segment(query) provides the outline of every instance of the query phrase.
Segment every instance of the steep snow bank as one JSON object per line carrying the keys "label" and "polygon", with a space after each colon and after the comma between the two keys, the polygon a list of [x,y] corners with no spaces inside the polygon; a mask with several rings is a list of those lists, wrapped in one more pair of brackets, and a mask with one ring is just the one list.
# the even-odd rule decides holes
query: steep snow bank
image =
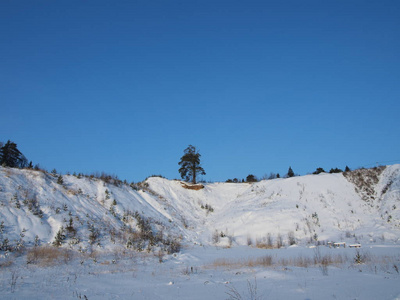
{"label": "steep snow bank", "polygon": [[[168,205],[174,209],[174,214],[184,217],[192,238],[204,242],[211,242],[216,231],[222,236],[227,235],[232,243],[244,244],[267,241],[269,235],[271,240],[281,239],[285,242],[289,242],[288,234],[296,240],[341,240],[346,239],[350,241],[383,239],[398,240],[400,231],[398,201],[399,203],[400,165],[380,169],[376,182],[367,180],[373,171],[361,171],[360,177],[365,177],[371,191],[372,202],[365,201],[363,192],[352,181],[340,174],[322,174],[264,181],[252,184],[244,183],[221,183],[207,184],[203,190],[197,191],[182,189],[179,183],[157,178],[150,178],[148,182],[150,188],[163,197]],[[213,212],[201,207],[212,206]]]}
{"label": "steep snow bank", "polygon": [[[72,221],[74,231],[68,232],[65,242],[75,247],[87,248],[93,245],[104,248],[112,247],[114,243],[127,243],[127,238],[121,233],[140,230],[140,222],[146,220],[155,231],[171,236],[181,236],[185,242],[206,244],[215,242],[228,245],[257,243],[263,245],[294,242],[337,240],[372,242],[377,239],[384,239],[388,242],[398,242],[400,235],[400,164],[381,169],[376,180],[369,183],[367,171],[353,174],[322,174],[264,181],[256,183],[220,183],[206,184],[203,190],[191,190],[183,188],[180,182],[157,178],[150,178],[138,189],[127,185],[115,186],[94,178],[79,178],[72,176],[63,176],[63,184],[57,184],[57,177],[39,171],[4,168],[0,167],[0,245],[6,239],[14,246],[20,241],[33,245],[36,235],[43,244],[52,242],[62,226],[66,229]],[[358,182],[369,185],[367,189],[360,188],[352,178],[367,178]],[[92,239],[94,229],[97,235],[94,243]],[[365,197],[366,190],[368,195],[367,201]]]}
{"label": "steep snow bank", "polygon": [[[140,216],[140,220],[150,220],[154,229],[162,229],[174,233],[173,229],[169,222],[169,216],[163,210],[161,205],[156,201],[155,197],[141,190],[137,191],[128,185],[114,186],[94,178],[79,178],[72,176],[63,176],[63,184],[57,184],[57,177],[38,171],[0,168],[0,222],[4,221],[1,236],[2,240],[7,239],[15,245],[22,236],[24,241],[32,244],[37,237],[43,243],[51,243],[63,225],[64,230],[72,224],[72,228],[69,232],[65,231],[66,240],[84,248],[93,244],[103,247],[107,247],[114,243],[115,236],[130,226],[135,230]],[[119,241],[127,241],[122,236]]]}

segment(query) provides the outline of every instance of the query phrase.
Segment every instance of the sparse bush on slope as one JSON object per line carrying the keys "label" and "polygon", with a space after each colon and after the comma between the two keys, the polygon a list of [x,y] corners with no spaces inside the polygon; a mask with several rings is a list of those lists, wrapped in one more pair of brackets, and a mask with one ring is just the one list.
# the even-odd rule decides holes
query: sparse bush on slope
{"label": "sparse bush on slope", "polygon": [[372,205],[372,201],[373,202],[377,196],[374,187],[379,182],[379,178],[382,173],[386,168],[385,166],[382,166],[369,169],[359,169],[352,171],[344,172],[343,174],[346,179],[350,182],[354,184],[356,192],[360,194],[361,198],[368,203]]}
{"label": "sparse bush on slope", "polygon": [[[44,242],[48,242],[57,247],[68,247],[82,252],[91,251],[92,246],[103,247],[108,247],[108,241],[112,241],[112,245],[128,245],[129,235],[135,247],[129,247],[136,251],[156,251],[161,250],[166,253],[173,253],[181,250],[180,240],[166,231],[165,225],[161,222],[144,216],[137,211],[133,213],[128,209],[122,208],[128,203],[126,198],[121,202],[116,200],[116,195],[123,197],[132,197],[132,190],[127,189],[128,185],[110,190],[109,184],[115,185],[115,182],[107,183],[101,179],[82,175],[79,181],[67,175],[61,177],[55,170],[52,175],[43,170],[40,174],[34,170],[22,170],[3,168],[0,175],[6,174],[7,178],[4,192],[0,183],[0,194],[9,190],[15,190],[7,202],[0,202],[1,206],[7,207],[10,212],[0,210],[0,218],[2,213],[16,215],[19,222],[38,223],[38,229],[43,232],[43,228],[47,227],[46,232],[51,232],[51,228],[58,226],[54,240],[49,236],[43,236]],[[0,247],[0,252],[21,251],[27,246],[38,245],[39,237],[31,234],[24,239],[15,239],[14,224],[8,224],[1,220]],[[133,186],[134,190],[145,189],[147,193],[156,197],[161,197],[148,189],[148,184],[144,182]],[[133,192],[132,202],[137,202],[136,198],[141,198],[137,192]],[[43,219],[39,222],[33,220],[29,213]],[[100,187],[105,193],[105,199],[101,200]],[[106,200],[111,209],[104,210]],[[29,231],[36,230],[31,227]],[[102,206],[98,206],[103,202]]]}
{"label": "sparse bush on slope", "polygon": [[[150,179],[146,182],[135,184],[133,191],[128,184],[117,187],[94,177],[83,177],[79,180],[72,176],[62,175],[63,185],[57,184],[59,175],[53,176],[46,172],[5,168],[0,168],[0,215],[6,212],[14,218],[1,218],[0,246],[11,251],[32,247],[34,238],[38,233],[43,244],[54,242],[54,246],[91,251],[96,247],[103,249],[116,246],[123,246],[134,251],[159,251],[170,253],[180,250],[182,239],[174,237],[181,234],[196,242],[212,242],[220,246],[228,246],[234,243],[246,244],[246,231],[239,232],[240,227],[228,228],[222,235],[220,229],[215,235],[211,234],[215,228],[226,228],[219,225],[227,220],[223,214],[244,220],[243,225],[257,229],[254,233],[250,231],[254,239],[248,237],[247,244],[263,248],[278,248],[308,241],[313,244],[322,243],[333,233],[339,236],[341,232],[355,232],[348,226],[359,226],[352,221],[353,215],[339,216],[337,228],[326,227],[328,215],[321,209],[338,204],[338,193],[328,190],[342,187],[344,181],[342,177],[333,175],[300,177],[289,180],[266,181],[255,184],[250,188],[246,185],[219,184],[205,185],[204,191],[192,191],[181,188],[180,183],[157,178]],[[372,194],[372,201],[376,193],[376,186],[384,168],[376,168],[369,170],[358,170],[347,172],[346,177],[364,195]],[[397,218],[396,207],[391,201],[385,208],[389,212],[383,218],[392,229]],[[19,236],[23,226],[16,224],[6,224],[12,219],[36,224],[31,230],[30,226],[25,238]],[[379,190],[392,192],[391,186],[397,183],[397,176],[380,183]],[[286,213],[302,215],[294,221],[296,229],[285,224]],[[357,200],[351,186],[346,183],[347,188],[353,196],[345,201]],[[359,207],[353,204],[351,211],[356,219]],[[280,221],[281,233],[267,226],[276,226]],[[62,227],[63,231],[54,240],[54,234]],[[199,233],[198,224],[204,224],[203,232]],[[342,228],[345,217],[350,221]],[[331,178],[336,178],[337,182],[330,184]],[[53,232],[52,236],[47,235],[42,232]],[[258,227],[257,222],[266,224]],[[354,236],[346,234],[346,239]],[[313,185],[315,179],[319,186]],[[253,202],[257,209],[252,208]],[[291,202],[295,197],[297,202]],[[246,215],[251,216],[247,221]],[[304,224],[303,229],[299,224]],[[232,234],[228,235],[228,229]]]}

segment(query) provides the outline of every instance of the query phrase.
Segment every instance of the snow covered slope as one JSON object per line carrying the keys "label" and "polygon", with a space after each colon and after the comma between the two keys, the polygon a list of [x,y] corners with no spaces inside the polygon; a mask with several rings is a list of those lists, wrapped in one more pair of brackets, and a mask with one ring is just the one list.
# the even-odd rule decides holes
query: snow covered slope
{"label": "snow covered slope", "polygon": [[[176,215],[184,216],[189,229],[188,238],[205,242],[211,242],[215,231],[230,238],[230,242],[239,244],[268,242],[268,234],[272,240],[282,239],[285,243],[289,242],[288,234],[298,241],[313,240],[366,240],[372,241],[384,238],[397,242],[400,237],[400,164],[383,168],[354,171],[344,176],[340,174],[322,174],[264,181],[252,184],[244,183],[216,183],[206,185],[205,189],[198,191],[182,189],[179,182],[170,182],[164,179],[152,178],[148,180],[150,188],[165,198],[168,204],[176,210]],[[372,201],[365,200],[364,188],[362,184],[358,186],[350,181],[353,176],[364,178],[363,183],[367,185]],[[213,213],[201,208],[206,205],[213,207]],[[369,180],[376,175],[377,181]]]}
{"label": "snow covered slope", "polygon": [[39,239],[41,243],[53,242],[62,225],[66,230],[64,243],[76,248],[87,248],[94,244],[107,248],[119,243],[125,245],[129,238],[122,233],[139,231],[145,222],[158,234],[173,238],[179,237],[185,243],[217,243],[223,245],[238,245],[255,244],[268,246],[271,241],[275,244],[281,241],[285,244],[335,240],[370,242],[376,241],[399,242],[400,234],[400,164],[374,169],[353,171],[346,174],[322,174],[264,181],[256,183],[220,183],[206,184],[203,190],[191,190],[183,188],[180,182],[156,177],[149,178],[139,186],[107,184],[100,179],[62,175],[63,183],[57,183],[57,177],[41,171],[0,168],[0,246],[6,238],[14,246],[20,241],[31,245]]}

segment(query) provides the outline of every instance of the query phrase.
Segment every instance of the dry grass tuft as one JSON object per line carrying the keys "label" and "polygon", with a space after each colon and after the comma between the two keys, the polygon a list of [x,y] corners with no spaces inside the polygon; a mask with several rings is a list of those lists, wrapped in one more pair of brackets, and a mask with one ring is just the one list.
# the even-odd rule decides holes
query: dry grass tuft
{"label": "dry grass tuft", "polygon": [[0,266],[1,268],[5,268],[10,266],[14,263],[13,262],[11,259],[7,259],[5,260],[0,260]]}
{"label": "dry grass tuft", "polygon": [[29,250],[27,254],[27,264],[38,264],[42,266],[47,266],[54,265],[61,262],[67,263],[73,258],[73,254],[72,250],[70,250],[63,248],[48,246],[41,247],[35,247]]}
{"label": "dry grass tuft", "polygon": [[263,256],[258,258],[236,259],[219,258],[215,260],[212,264],[205,268],[217,268],[236,269],[248,267],[248,268],[263,267],[265,268],[270,267],[284,267],[289,266],[305,268],[319,266],[317,267],[326,268],[331,265],[338,266],[343,264],[349,261],[348,257],[339,254],[335,255],[328,254],[326,255],[322,255],[318,252],[312,257],[307,257],[301,256],[289,258],[285,258],[275,259],[270,255]]}
{"label": "dry grass tuft", "polygon": [[248,267],[253,268],[258,266],[263,267],[268,267],[273,265],[273,261],[272,256],[268,255],[265,256],[256,258],[238,259],[233,259],[219,258],[214,261],[209,267],[212,268],[239,268]]}

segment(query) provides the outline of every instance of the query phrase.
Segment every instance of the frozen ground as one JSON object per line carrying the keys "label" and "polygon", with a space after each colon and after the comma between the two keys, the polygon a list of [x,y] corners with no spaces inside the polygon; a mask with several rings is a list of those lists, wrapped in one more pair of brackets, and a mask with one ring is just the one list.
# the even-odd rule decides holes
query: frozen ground
{"label": "frozen ground", "polygon": [[[252,248],[244,246],[227,249],[210,246],[206,247],[196,246],[184,249],[180,253],[164,257],[161,264],[158,257],[147,254],[129,253],[124,255],[117,251],[111,254],[97,257],[97,261],[89,257],[73,258],[66,263],[62,260],[52,265],[34,264],[27,264],[24,256],[16,258],[13,264],[7,267],[2,267],[0,274],[0,291],[2,299],[169,299],[227,299],[236,291],[244,299],[251,299],[251,291],[260,299],[400,299],[400,276],[398,272],[400,265],[400,248],[396,246],[374,246],[358,249],[365,262],[356,263],[357,249],[337,249],[320,246],[316,248],[294,247],[269,250]],[[327,264],[322,263],[314,264],[314,259],[323,261],[324,257],[334,261]]]}

